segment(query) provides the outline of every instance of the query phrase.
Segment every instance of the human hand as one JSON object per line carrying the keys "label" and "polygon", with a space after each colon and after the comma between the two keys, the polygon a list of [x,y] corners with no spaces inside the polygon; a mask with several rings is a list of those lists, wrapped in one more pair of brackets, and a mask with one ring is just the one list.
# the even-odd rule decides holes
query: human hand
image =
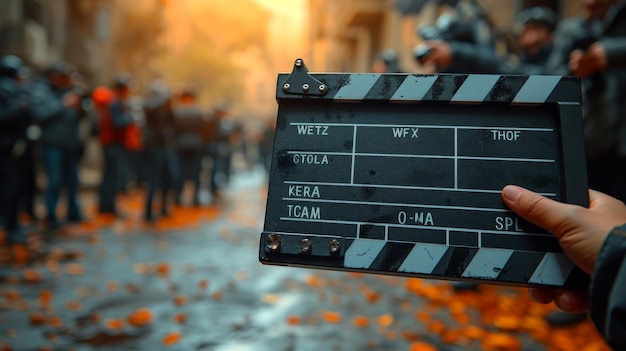
{"label": "human hand", "polygon": [[65,107],[72,108],[76,109],[80,107],[80,98],[76,93],[72,92],[69,92],[64,95],[63,96],[63,104]]}
{"label": "human hand", "polygon": [[581,78],[587,78],[598,72],[606,70],[608,64],[608,60],[605,48],[600,42],[595,42],[584,51],[580,50],[575,50],[570,54],[569,67],[571,73]]}
{"label": "human hand", "polygon": [[[420,59],[420,63],[424,66],[426,70],[433,71],[439,70],[444,69],[451,65],[453,57],[452,49],[449,43],[439,40],[427,40],[422,45],[426,47],[428,51],[427,55]],[[433,73],[435,72],[428,72]]]}
{"label": "human hand", "polygon": [[[590,202],[589,208],[568,204],[560,203],[542,196],[526,189],[510,185],[503,188],[502,197],[506,205],[523,218],[534,224],[547,230],[556,235],[565,253],[576,265],[589,274],[593,273],[595,265],[601,246],[611,230],[615,227],[626,223],[626,206],[620,201],[605,194],[593,190],[589,190]],[[534,288],[529,291],[532,298],[538,302],[547,303],[553,301],[562,310],[569,312],[580,312],[588,309],[588,297],[586,292],[576,292],[560,289]]]}

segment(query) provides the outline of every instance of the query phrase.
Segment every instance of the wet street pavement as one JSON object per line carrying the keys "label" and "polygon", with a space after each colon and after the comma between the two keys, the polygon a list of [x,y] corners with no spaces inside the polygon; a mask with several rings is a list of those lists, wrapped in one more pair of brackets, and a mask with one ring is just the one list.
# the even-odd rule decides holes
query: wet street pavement
{"label": "wet street pavement", "polygon": [[216,350],[221,351],[320,350],[608,350],[589,321],[567,328],[550,328],[543,319],[554,307],[530,303],[525,289],[481,285],[477,291],[455,292],[449,284],[438,281],[267,266],[258,263],[258,239],[263,223],[267,180],[261,169],[237,172],[218,206],[174,208],[172,215],[149,226],[141,221],[142,193],[136,192],[124,196],[120,202],[127,218],[115,219],[98,216],[93,209],[94,197],[88,191],[83,198],[90,221],[67,229],[56,236],[42,254],[29,262],[8,262],[6,256],[0,268],[0,350]]}

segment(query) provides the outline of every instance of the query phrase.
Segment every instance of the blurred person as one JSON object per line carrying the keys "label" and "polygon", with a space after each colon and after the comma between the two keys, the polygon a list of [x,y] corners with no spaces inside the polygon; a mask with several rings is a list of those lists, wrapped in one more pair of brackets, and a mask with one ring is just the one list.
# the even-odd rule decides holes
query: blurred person
{"label": "blurred person", "polygon": [[232,150],[231,139],[237,127],[224,106],[219,106],[214,113],[205,130],[205,137],[209,144],[209,153],[212,159],[212,163],[210,189],[212,196],[214,202],[220,198],[220,190],[224,189],[228,183],[231,171],[231,166]]}
{"label": "blurred person", "polygon": [[560,203],[520,187],[509,185],[502,190],[503,201],[509,208],[528,221],[556,235],[564,252],[580,269],[591,275],[591,285],[589,291],[574,291],[552,288],[533,288],[529,290],[531,297],[536,301],[542,303],[554,302],[559,309],[576,314],[584,314],[589,309],[591,319],[600,333],[609,345],[616,350],[626,350],[626,274],[626,207],[623,202],[597,191],[589,190],[590,203],[589,208],[575,205]]}
{"label": "blurred person", "polygon": [[134,122],[132,112],[128,106],[128,102],[131,93],[130,86],[131,78],[123,73],[115,79],[112,89],[113,97],[111,103],[100,111],[98,124],[99,140],[103,147],[104,159],[104,166],[101,184],[99,190],[99,209],[100,213],[118,215],[115,201],[116,195],[125,187],[126,172],[128,160],[126,151],[127,133],[127,127]]}
{"label": "blurred person", "polygon": [[272,118],[263,123],[262,130],[261,139],[259,144],[259,148],[260,160],[268,175],[270,173],[273,147],[275,133],[276,121]]}
{"label": "blurred person", "polygon": [[554,48],[548,63],[548,73],[562,75],[573,74],[582,78],[584,100],[583,109],[583,118],[589,182],[589,187],[626,201],[626,183],[623,178],[626,168],[626,6],[623,1],[611,0],[580,0],[584,10],[581,15],[561,21],[556,31]]}
{"label": "blurred person", "polygon": [[79,170],[78,165],[83,146],[80,131],[80,124],[84,114],[81,105],[81,98],[73,89],[72,82],[70,78],[71,69],[65,64],[55,64],[46,70],[41,80],[32,87],[33,99],[32,111],[42,130],[41,141],[41,149],[44,169],[47,179],[47,186],[45,191],[46,217],[50,229],[54,230],[60,226],[60,222],[57,216],[57,208],[62,187],[66,187],[67,207],[67,222],[82,222],[81,208],[78,201],[79,181]]}
{"label": "blurred person", "polygon": [[[440,51],[451,46],[458,45],[482,52],[494,52],[495,38],[491,22],[484,11],[475,0],[436,0],[437,5],[445,9],[438,17],[434,26],[424,26],[418,27],[418,35],[424,41],[424,45],[418,46],[414,52],[414,56],[424,66],[426,73],[469,73],[472,69],[467,63],[461,60],[455,61],[440,62]],[[453,57],[448,52],[447,57]],[[439,63],[438,67],[435,63]]]}
{"label": "blurred person", "polygon": [[372,65],[372,69],[371,69],[373,73],[401,73],[403,72],[399,66],[398,56],[395,50],[391,49],[386,49],[379,53],[376,57]]}
{"label": "blurred person", "polygon": [[200,180],[201,169],[205,146],[201,132],[206,122],[204,115],[197,103],[196,97],[197,93],[194,87],[189,86],[182,91],[173,111],[174,117],[174,128],[176,143],[176,150],[180,164],[181,176],[176,188],[176,201],[178,204],[182,203],[183,190],[186,180],[192,180],[194,188],[192,195],[192,200],[194,207],[200,204],[199,197],[199,193],[201,185]]}
{"label": "blurred person", "polygon": [[466,42],[447,42],[439,40],[429,40],[417,47],[414,51],[415,57],[424,65],[432,70],[446,72],[462,68],[464,73],[518,74],[543,74],[546,70],[546,66],[552,50],[553,34],[556,24],[556,14],[547,7],[532,7],[521,12],[517,17],[516,24],[520,27],[517,39],[517,44],[520,52],[512,57],[498,55],[492,48],[481,46]]}
{"label": "blurred person", "polygon": [[151,84],[149,93],[144,102],[144,110],[145,122],[143,135],[144,141],[144,153],[146,160],[146,173],[147,187],[144,219],[151,222],[155,220],[153,204],[157,191],[161,191],[161,216],[168,216],[168,190],[173,189],[178,179],[178,166],[175,156],[174,117],[172,109],[172,95],[163,81],[156,81]]}
{"label": "blurred person", "polygon": [[21,83],[25,67],[22,60],[18,57],[13,55],[0,56],[0,211],[0,215],[4,222],[4,226],[7,232],[7,242],[10,246],[17,245],[23,245],[26,241],[26,234],[19,225],[18,216],[20,193],[23,186],[23,176],[20,165],[21,160],[25,155],[27,146],[26,133],[30,120],[29,106],[30,102],[29,96]]}

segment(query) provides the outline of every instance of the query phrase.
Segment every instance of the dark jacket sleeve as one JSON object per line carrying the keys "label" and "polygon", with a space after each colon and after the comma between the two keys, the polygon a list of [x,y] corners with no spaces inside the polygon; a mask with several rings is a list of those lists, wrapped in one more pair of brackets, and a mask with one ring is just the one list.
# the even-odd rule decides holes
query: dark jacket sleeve
{"label": "dark jacket sleeve", "polygon": [[612,37],[610,38],[602,38],[600,41],[604,47],[606,52],[607,58],[607,63],[609,68],[622,68],[626,67],[626,38],[622,37],[616,38]]}
{"label": "dark jacket sleeve", "polygon": [[124,127],[132,123],[132,118],[129,113],[124,107],[121,102],[115,100],[110,106],[111,118],[114,126],[119,128]]}
{"label": "dark jacket sleeve", "polygon": [[468,43],[460,42],[450,42],[453,59],[450,70],[463,73],[484,74],[540,74],[539,69],[533,69],[530,65],[514,64],[510,63],[504,58],[496,54],[493,49]]}
{"label": "dark jacket sleeve", "polygon": [[64,108],[62,100],[54,96],[49,87],[44,83],[36,83],[31,88],[32,103],[30,109],[34,119],[44,124],[62,117]]}
{"label": "dark jacket sleeve", "polygon": [[17,89],[12,89],[10,85],[5,82],[0,82],[0,126],[3,125],[11,124],[17,119],[21,116],[25,108],[25,103],[23,99],[19,98],[19,95],[14,91]]}
{"label": "dark jacket sleeve", "polygon": [[616,350],[626,350],[626,224],[612,230],[604,243],[599,255],[591,285],[591,317],[594,323],[609,345]]}

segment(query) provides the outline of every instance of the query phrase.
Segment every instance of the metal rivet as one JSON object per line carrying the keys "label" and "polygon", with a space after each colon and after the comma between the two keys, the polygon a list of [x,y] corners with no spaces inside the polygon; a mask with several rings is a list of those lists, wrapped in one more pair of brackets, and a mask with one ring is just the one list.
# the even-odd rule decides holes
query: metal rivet
{"label": "metal rivet", "polygon": [[280,249],[281,240],[279,235],[275,234],[271,234],[267,236],[265,240],[265,244],[268,249],[272,251],[276,251]]}
{"label": "metal rivet", "polygon": [[297,59],[295,62],[295,66],[297,67],[301,67],[303,64],[303,63],[302,59]]}
{"label": "metal rivet", "polygon": [[283,86],[283,91],[285,91],[285,92],[290,90],[291,87],[289,83],[285,83]]}
{"label": "metal rivet", "polygon": [[320,93],[324,93],[327,89],[326,85],[322,84],[320,85],[319,85],[318,89]]}
{"label": "metal rivet", "polygon": [[303,84],[302,88],[303,92],[308,92],[310,88],[311,87],[307,84]]}
{"label": "metal rivet", "polygon": [[329,245],[329,249],[331,253],[335,253],[339,252],[340,248],[340,242],[334,239],[330,241]]}
{"label": "metal rivet", "polygon": [[305,238],[306,239],[301,239],[297,244],[301,251],[302,252],[308,252],[311,250],[312,244],[310,240]]}

